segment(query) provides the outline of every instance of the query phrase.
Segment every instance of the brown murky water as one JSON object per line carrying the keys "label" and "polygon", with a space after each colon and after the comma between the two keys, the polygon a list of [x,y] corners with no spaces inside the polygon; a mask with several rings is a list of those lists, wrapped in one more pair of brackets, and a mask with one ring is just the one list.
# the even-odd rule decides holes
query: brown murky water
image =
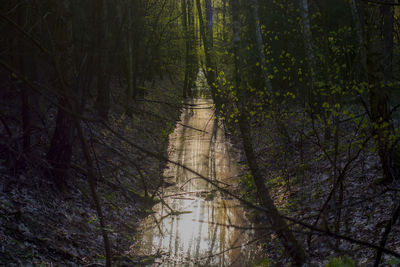
{"label": "brown murky water", "polygon": [[[244,216],[244,211],[236,200],[225,197],[209,184],[192,173],[172,164],[165,171],[164,176],[174,185],[164,189],[161,195],[164,201],[154,206],[154,213],[142,222],[140,233],[140,240],[137,253],[144,255],[160,255],[153,266],[247,266],[251,257],[251,231],[247,229],[251,226]],[[188,167],[199,173],[216,181],[222,186],[231,189],[235,188],[238,175],[240,170],[236,164],[237,157],[230,143],[226,140],[223,128],[214,118],[214,112],[212,100],[204,98],[192,99],[193,107],[184,109],[180,123],[170,137],[169,155],[172,160]]]}

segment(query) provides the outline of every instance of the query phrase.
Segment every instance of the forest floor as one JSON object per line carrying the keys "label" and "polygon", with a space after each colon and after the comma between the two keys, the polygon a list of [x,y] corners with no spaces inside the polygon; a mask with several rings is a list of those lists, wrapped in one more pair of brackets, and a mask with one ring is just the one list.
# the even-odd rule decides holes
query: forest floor
{"label": "forest floor", "polygon": [[[16,162],[10,161],[19,150],[17,139],[13,139],[1,138],[0,169],[0,266],[104,266],[104,247],[97,214],[91,197],[87,178],[82,173],[80,162],[84,162],[79,155],[74,155],[74,165],[64,191],[55,190],[52,180],[46,171],[46,164],[43,160],[48,144],[40,141],[49,139],[51,132],[46,128],[55,122],[44,121],[35,137],[37,141],[35,150],[42,154],[26,158],[24,168],[9,168]],[[148,214],[154,202],[150,196],[157,189],[165,164],[153,158],[148,157],[100,126],[84,123],[84,129],[92,148],[92,154],[96,159],[96,170],[103,175],[97,179],[97,193],[101,201],[108,233],[116,266],[132,266],[146,261],[146,259],[128,257],[128,252],[135,239],[136,229],[140,220]],[[113,105],[109,118],[110,124],[117,133],[138,145],[166,157],[169,133],[173,130],[180,113],[180,99],[174,92],[180,91],[167,88],[181,88],[181,84],[172,84],[168,81],[159,81],[149,86],[146,92],[146,101],[135,101],[132,117],[126,116],[120,105]],[[11,94],[2,98],[3,106],[8,109],[8,114],[14,114],[17,118],[17,104],[6,99],[19,99]],[[113,90],[121,95],[113,95],[114,101],[123,100],[123,88]],[[168,103],[153,103],[152,98],[162,97]],[[18,132],[18,124],[11,125],[13,132]],[[145,186],[149,196],[142,194]],[[55,110],[49,106],[49,112],[53,112],[55,117]]]}
{"label": "forest floor", "polygon": [[[324,230],[328,229],[332,232],[337,232],[347,237],[373,244],[379,244],[386,226],[399,202],[400,196],[400,180],[389,184],[382,183],[382,173],[379,159],[370,148],[374,147],[373,141],[369,142],[367,146],[354,161],[350,162],[348,170],[344,172],[342,186],[334,185],[338,176],[333,173],[332,165],[320,147],[315,144],[315,136],[309,136],[308,140],[301,140],[298,135],[294,137],[289,145],[283,138],[281,134],[274,132],[274,125],[255,128],[253,136],[259,163],[266,176],[266,183],[279,210],[283,214]],[[304,246],[309,256],[312,266],[325,266],[335,258],[348,259],[353,262],[354,266],[373,266],[376,254],[376,250],[340,239],[336,239],[323,234],[314,232],[311,236],[309,229],[293,224],[292,228],[296,236]],[[276,235],[272,232],[263,242],[259,242],[259,248],[258,253],[269,260],[265,261],[274,266],[290,266],[291,261],[281,245]],[[400,254],[400,225],[398,221],[392,228],[385,247]],[[354,155],[354,151],[350,152],[345,150],[339,153],[337,170],[343,170],[349,160],[349,155]],[[400,261],[392,256],[384,254],[381,266],[399,266]],[[254,188],[246,186],[246,177],[250,177],[248,167],[241,182],[245,196],[252,196],[247,192],[253,192]],[[249,210],[248,216],[259,222],[267,219],[258,212]],[[322,213],[322,208],[334,187],[336,191]],[[236,145],[241,143],[237,136],[232,136],[236,141]],[[292,121],[291,129],[297,127],[296,121]],[[242,155],[243,164],[246,158]],[[239,144],[238,150],[243,150]],[[229,125],[231,129],[236,126]]]}

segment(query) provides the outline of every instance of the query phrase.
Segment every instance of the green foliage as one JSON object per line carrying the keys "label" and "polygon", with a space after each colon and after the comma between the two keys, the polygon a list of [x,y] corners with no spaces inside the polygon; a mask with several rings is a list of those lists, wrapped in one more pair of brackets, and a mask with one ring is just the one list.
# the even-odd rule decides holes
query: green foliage
{"label": "green foliage", "polygon": [[388,263],[392,266],[400,266],[400,258],[394,258],[390,259]]}
{"label": "green foliage", "polygon": [[349,257],[345,255],[346,256],[336,258],[332,258],[329,262],[325,267],[355,267],[356,265],[353,260]]}
{"label": "green foliage", "polygon": [[205,201],[213,201],[216,196],[216,192],[214,191],[211,192],[206,196]]}
{"label": "green foliage", "polygon": [[269,267],[271,264],[270,259],[266,258],[267,259],[262,259],[258,260],[253,263],[252,267]]}
{"label": "green foliage", "polygon": [[253,177],[250,172],[246,172],[243,176],[239,178],[239,182],[240,186],[241,189],[244,194],[245,198],[250,201],[256,201],[256,188],[254,182]]}
{"label": "green foliage", "polygon": [[99,222],[99,219],[97,215],[93,215],[88,221],[88,224],[91,224],[95,222]]}

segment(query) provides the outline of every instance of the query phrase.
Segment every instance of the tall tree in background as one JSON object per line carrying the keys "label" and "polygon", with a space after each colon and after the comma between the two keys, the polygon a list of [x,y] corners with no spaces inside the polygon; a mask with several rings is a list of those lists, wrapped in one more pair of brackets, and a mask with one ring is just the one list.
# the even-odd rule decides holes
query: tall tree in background
{"label": "tall tree in background", "polygon": [[213,38],[213,27],[214,11],[212,5],[212,0],[205,0],[206,22],[204,21],[202,4],[200,0],[196,0],[199,21],[200,33],[201,38],[203,42],[205,56],[206,76],[209,85],[211,89],[211,93],[214,100],[218,108],[220,101],[218,101],[217,90],[215,86],[216,72],[216,67],[214,55]]}
{"label": "tall tree in background", "polygon": [[190,97],[191,95],[191,89],[192,89],[197,78],[198,70],[199,69],[198,62],[196,35],[197,30],[196,25],[196,21],[194,11],[195,11],[194,0],[189,0],[187,5],[188,19],[188,27],[189,35],[188,33],[189,43],[189,72],[190,70],[188,85],[188,92]]}
{"label": "tall tree in background", "polygon": [[127,30],[126,34],[127,38],[127,72],[126,74],[128,86],[127,85],[126,106],[127,114],[132,115],[130,106],[134,97],[136,93],[136,80],[134,66],[134,46],[133,33],[134,29],[133,20],[133,12],[134,7],[132,7],[132,3],[128,1],[127,4]]}
{"label": "tall tree in background", "polygon": [[396,165],[394,155],[395,136],[392,118],[389,103],[389,88],[386,82],[391,74],[391,57],[393,46],[393,31],[391,10],[384,9],[384,23],[382,23],[381,6],[374,4],[365,4],[366,19],[367,61],[368,78],[369,86],[370,112],[373,134],[376,141],[377,149],[381,162],[385,180],[389,182],[399,178],[399,171]]}
{"label": "tall tree in background", "polygon": [[193,20],[194,19],[193,14],[193,7],[192,0],[187,1],[185,0],[181,0],[182,16],[182,21],[183,29],[185,40],[185,48],[186,46],[185,55],[185,75],[183,89],[183,97],[185,98],[191,96],[191,90],[195,79],[194,74],[195,76],[194,69],[195,60],[194,53],[194,37],[193,33],[194,29]]}
{"label": "tall tree in background", "polygon": [[106,71],[106,64],[110,64],[109,61],[108,54],[106,50],[107,41],[106,22],[106,5],[105,0],[99,0],[95,2],[96,8],[96,25],[97,29],[96,38],[97,51],[96,55],[97,69],[97,91],[96,106],[99,114],[102,118],[107,119],[110,106],[110,100],[109,75]]}
{"label": "tall tree in background", "polygon": [[311,29],[311,25],[309,11],[309,4],[308,0],[300,0],[300,9],[302,18],[304,45],[306,53],[309,72],[310,78],[310,85],[307,91],[308,99],[312,110],[317,103],[315,103],[315,99],[313,89],[315,85],[316,77],[316,59],[314,50],[313,45],[313,41]]}
{"label": "tall tree in background", "polygon": [[47,158],[52,166],[52,173],[56,182],[59,187],[63,187],[68,176],[67,171],[71,161],[74,137],[75,130],[72,116],[69,112],[75,112],[74,99],[76,95],[73,84],[75,80],[74,75],[74,65],[72,61],[73,57],[73,38],[72,25],[71,2],[68,0],[53,2],[52,8],[54,12],[51,19],[54,23],[53,31],[55,43],[55,49],[57,57],[55,59],[55,66],[58,78],[58,81],[56,85],[59,90],[59,107],[57,113],[56,125],[49,149],[47,153]]}
{"label": "tall tree in background", "polygon": [[[23,149],[24,153],[29,153],[32,143],[31,142],[32,135],[31,137],[32,126],[31,91],[27,85],[23,83],[19,83],[19,89],[21,93],[21,100],[22,106],[21,111],[22,119],[23,141]],[[32,78],[32,74],[34,74],[33,68],[35,67],[34,56],[34,52],[31,47],[24,40],[17,38],[19,39],[15,39],[19,53],[15,53],[15,61],[14,65],[20,70],[22,75]],[[32,9],[32,3],[25,2],[19,7],[20,11],[18,14],[17,23],[22,28],[26,28],[26,26],[30,24],[33,18]]]}
{"label": "tall tree in background", "polygon": [[350,5],[354,23],[355,23],[355,26],[358,39],[358,61],[360,66],[360,70],[358,74],[358,79],[365,81],[367,80],[367,61],[366,50],[365,29],[364,24],[365,26],[365,20],[363,4],[358,0],[351,0]]}
{"label": "tall tree in background", "polygon": [[233,51],[235,70],[235,87],[237,92],[238,100],[237,107],[238,105],[239,116],[238,120],[241,138],[248,165],[252,175],[256,189],[258,198],[261,204],[267,211],[265,215],[268,219],[268,224],[278,236],[280,241],[288,254],[292,257],[297,266],[302,266],[306,260],[306,255],[304,250],[284,220],[279,213],[264,182],[264,178],[261,170],[257,162],[257,157],[253,147],[251,127],[249,122],[250,116],[247,106],[250,102],[247,92],[246,84],[242,83],[241,60],[240,52],[241,42],[241,25],[239,11],[241,10],[239,0],[234,0],[231,7],[233,26],[233,36],[234,44]]}
{"label": "tall tree in background", "polygon": [[254,24],[254,30],[256,38],[256,42],[258,57],[261,63],[261,67],[263,71],[264,85],[267,89],[271,96],[272,98],[273,94],[274,96],[271,82],[269,78],[270,74],[267,70],[267,63],[265,52],[264,44],[262,36],[261,28],[261,24],[259,14],[259,5],[258,0],[252,0],[251,5],[253,14]]}
{"label": "tall tree in background", "polygon": [[383,56],[384,58],[383,62],[385,81],[389,83],[392,79],[393,61],[394,33],[394,13],[393,6],[389,4],[394,4],[394,0],[387,0],[388,4],[381,7],[381,11],[383,18],[383,28],[384,26],[383,32],[384,52]]}

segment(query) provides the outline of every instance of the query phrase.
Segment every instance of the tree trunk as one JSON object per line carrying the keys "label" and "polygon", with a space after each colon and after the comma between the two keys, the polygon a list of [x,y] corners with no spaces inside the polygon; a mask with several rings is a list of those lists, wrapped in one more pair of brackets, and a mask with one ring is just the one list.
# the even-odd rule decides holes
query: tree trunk
{"label": "tree trunk", "polygon": [[[73,121],[70,114],[63,110],[59,108],[58,110],[56,122],[56,127],[52,138],[50,147],[47,154],[47,158],[50,163],[52,167],[51,173],[55,181],[56,186],[60,189],[64,189],[66,180],[68,179],[68,171],[70,164],[72,156],[72,151],[74,135]],[[69,108],[69,100],[64,98],[59,101],[59,105]]]}
{"label": "tree trunk", "polygon": [[187,13],[188,15],[187,9],[186,0],[182,0],[181,2],[182,14],[182,22],[185,39],[185,45],[186,49],[185,54],[185,75],[183,89],[183,98],[185,99],[188,95],[189,84],[190,74],[190,44],[188,28],[188,18]]}
{"label": "tree trunk", "polygon": [[189,0],[187,5],[188,11],[188,25],[189,29],[190,51],[190,72],[188,86],[188,92],[190,98],[192,95],[192,89],[196,80],[198,71],[198,61],[195,42],[196,42],[196,34],[194,10],[194,0]]}
{"label": "tree trunk", "polygon": [[[21,102],[22,131],[22,148],[24,153],[29,153],[31,146],[31,137],[32,123],[30,102],[31,94],[30,88],[24,83],[18,82],[18,88],[20,92]],[[27,77],[32,78],[33,71],[30,71],[30,67],[33,67],[34,62],[31,60],[33,56],[32,49],[26,45],[26,41],[21,39],[16,39],[16,46],[18,50],[15,56],[15,64],[21,73],[22,74]],[[17,20],[20,27],[24,29],[29,24],[30,20],[28,12],[28,5],[30,4],[26,2],[19,7],[18,15]]]}
{"label": "tree trunk", "polygon": [[239,5],[237,0],[233,0],[232,5],[233,33],[234,49],[235,80],[237,93],[239,99],[238,107],[239,109],[239,125],[241,137],[248,165],[250,169],[257,191],[258,198],[264,208],[268,210],[265,215],[268,219],[268,223],[276,233],[278,236],[287,253],[291,256],[297,266],[300,266],[306,262],[306,255],[304,250],[293,234],[284,220],[280,215],[264,183],[264,178],[258,165],[252,143],[252,139],[250,130],[251,128],[248,121],[249,115],[246,109],[246,93],[241,89],[240,66],[240,52],[239,54],[241,40],[240,35]]}
{"label": "tree trunk", "polygon": [[258,50],[257,49],[259,59],[261,62],[263,73],[264,82],[267,89],[271,96],[273,97],[272,85],[268,75],[270,75],[266,69],[266,58],[264,49],[262,36],[261,29],[259,14],[259,7],[258,0],[252,0],[252,9],[253,17],[255,21],[255,34],[257,46]]}
{"label": "tree trunk", "polygon": [[[384,66],[384,73],[385,79],[387,82],[391,80],[392,76],[392,70],[393,68],[392,63],[393,59],[394,33],[394,11],[392,6],[388,5],[383,5],[382,8],[382,13],[384,20],[384,28],[383,32],[384,36],[384,58],[383,62]],[[394,2],[393,0],[387,0],[387,2],[391,3],[395,3]]]}
{"label": "tree trunk", "polygon": [[196,0],[197,7],[199,19],[200,32],[203,42],[205,55],[206,73],[206,77],[209,85],[211,89],[211,93],[218,110],[220,100],[218,102],[217,90],[215,86],[216,72],[216,67],[214,61],[212,57],[213,47],[213,34],[212,30],[213,24],[213,10],[211,6],[211,0],[206,0],[206,13],[208,26],[206,29],[205,26],[202,11],[201,2],[200,0]]}
{"label": "tree trunk", "polygon": [[250,169],[255,184],[257,189],[257,196],[263,207],[269,211],[265,214],[268,219],[268,222],[272,229],[278,236],[281,243],[287,252],[291,257],[298,267],[306,262],[306,255],[304,249],[295,237],[284,220],[279,213],[264,182],[264,178],[257,163],[255,153],[252,145],[250,127],[244,106],[239,104],[242,108],[239,108],[240,112],[239,124],[242,141],[248,165]]}
{"label": "tree trunk", "polygon": [[77,119],[75,119],[75,125],[77,129],[78,136],[80,140],[83,153],[86,163],[88,171],[88,177],[89,183],[90,193],[92,197],[97,214],[99,218],[99,222],[103,239],[104,246],[106,267],[112,267],[112,256],[110,242],[102,210],[101,203],[96,191],[96,178],[94,172],[94,165],[92,161],[88,145],[86,140],[83,134],[83,131],[80,125],[80,121]]}
{"label": "tree trunk", "polygon": [[367,79],[367,62],[365,36],[364,26],[365,22],[364,15],[364,11],[360,2],[359,1],[361,0],[351,0],[350,4],[352,13],[356,27],[358,37],[359,49],[359,55],[361,68],[360,73],[360,79],[366,81]]}
{"label": "tree trunk", "polygon": [[[270,74],[267,69],[267,59],[265,54],[264,45],[261,29],[259,14],[259,4],[258,0],[252,0],[251,5],[251,13],[253,14],[253,18],[254,28],[249,30],[254,32],[255,39],[257,50],[257,55],[258,59],[261,63],[261,67],[263,79],[263,86],[265,86],[270,96],[273,101],[273,105],[274,106],[270,107],[276,109],[276,113],[280,113],[279,110],[279,106],[274,93],[272,84],[270,78],[269,79]],[[283,137],[284,141],[291,144],[291,139],[284,123],[281,119],[274,115],[274,121],[279,132]]]}
{"label": "tree trunk", "polygon": [[105,65],[108,60],[108,56],[105,52],[106,33],[105,26],[105,4],[104,0],[96,0],[96,14],[97,28],[96,45],[98,46],[97,51],[97,89],[96,108],[99,114],[103,119],[107,119],[110,107],[110,91],[108,82],[107,73],[105,73],[106,68]]}
{"label": "tree trunk", "polygon": [[314,52],[312,37],[311,26],[309,15],[309,7],[308,0],[300,0],[300,9],[302,18],[303,30],[303,34],[304,44],[306,52],[308,67],[309,67],[310,83],[310,88],[307,92],[308,98],[309,103],[312,109],[317,108],[318,102],[317,104],[314,95],[313,88],[315,84],[316,76],[316,60]]}
{"label": "tree trunk", "polygon": [[[74,111],[73,102],[73,97],[75,92],[72,91],[73,74],[72,53],[73,49],[72,44],[72,24],[69,0],[63,0],[61,1],[56,1],[53,6],[55,10],[53,19],[55,24],[54,40],[56,40],[56,48],[58,51],[58,56],[55,60],[55,66],[59,80],[57,86],[61,89],[60,94],[62,95],[59,101],[59,105],[69,110]],[[56,127],[52,138],[50,147],[47,154],[47,158],[52,167],[51,172],[55,180],[56,185],[61,189],[65,189],[65,183],[68,176],[68,171],[72,155],[72,151],[74,135],[73,118],[65,109],[58,108],[56,123]]]}
{"label": "tree trunk", "polygon": [[133,35],[132,7],[132,3],[128,3],[128,26],[127,39],[128,51],[127,58],[128,56],[127,63],[128,66],[127,71],[128,71],[127,76],[128,84],[126,102],[126,110],[128,115],[131,116],[132,114],[131,108],[130,106],[135,96],[136,86],[136,80],[134,76],[134,60]]}
{"label": "tree trunk", "polygon": [[388,88],[383,84],[385,80],[385,54],[384,50],[385,46],[384,39],[382,38],[383,26],[381,22],[381,17],[380,8],[374,5],[368,5],[366,9],[369,20],[367,26],[368,27],[367,34],[367,62],[369,86],[370,109],[373,134],[375,138],[378,154],[380,158],[385,182],[390,182],[398,178],[399,170],[395,165],[393,153],[393,143],[390,137],[394,136],[394,129],[390,111],[389,109]]}

